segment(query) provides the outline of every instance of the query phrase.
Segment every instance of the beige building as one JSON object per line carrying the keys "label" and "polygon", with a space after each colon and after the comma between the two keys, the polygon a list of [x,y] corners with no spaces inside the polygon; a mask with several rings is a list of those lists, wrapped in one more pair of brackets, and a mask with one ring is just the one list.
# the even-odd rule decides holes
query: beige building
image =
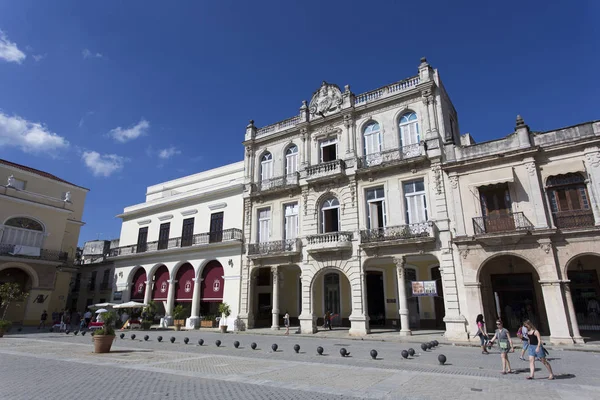
{"label": "beige building", "polygon": [[26,301],[11,306],[7,318],[17,324],[32,325],[39,323],[39,318],[44,309],[50,312],[63,310],[68,306],[67,301],[72,274],[75,270],[73,263],[82,222],[82,215],[86,196],[89,190],[68,182],[48,173],[4,160],[0,160],[0,252],[0,282],[18,282],[25,291],[31,293]]}
{"label": "beige building", "polygon": [[483,314],[489,323],[500,315],[507,327],[515,331],[522,319],[529,318],[555,343],[582,342],[582,331],[600,331],[600,122],[591,122],[547,132],[532,132],[519,116],[513,133],[499,140],[476,144],[468,134],[462,135],[460,143],[445,146],[447,161],[443,166],[448,195],[456,263],[459,269],[456,274],[462,309],[469,323],[469,332],[476,332],[474,322],[477,314]]}

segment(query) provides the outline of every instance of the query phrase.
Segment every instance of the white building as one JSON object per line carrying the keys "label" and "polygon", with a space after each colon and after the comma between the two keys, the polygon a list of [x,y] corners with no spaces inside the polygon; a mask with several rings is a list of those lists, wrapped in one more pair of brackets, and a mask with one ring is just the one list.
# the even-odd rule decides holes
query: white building
{"label": "white building", "polygon": [[219,316],[216,306],[223,301],[231,307],[231,315],[227,325],[233,330],[233,322],[239,311],[239,298],[242,246],[243,201],[242,197],[244,173],[243,162],[239,162],[148,187],[145,202],[128,207],[118,217],[123,219],[119,247],[111,250],[110,257],[115,263],[116,288],[123,302],[131,300],[147,302],[152,300],[161,305],[167,321],[171,322],[174,305],[181,304],[187,311],[187,327],[197,327],[200,317]]}
{"label": "white building", "polygon": [[[284,314],[289,312],[293,324],[298,318],[302,332],[315,332],[327,310],[334,314],[334,324],[348,326],[352,335],[365,335],[373,325],[400,328],[401,335],[410,335],[412,329],[445,327],[449,337],[466,338],[466,321],[459,301],[445,189],[441,166],[444,161],[443,144],[460,141],[457,115],[437,72],[422,58],[417,75],[359,95],[325,82],[313,95],[310,103],[303,101],[297,116],[258,129],[252,120],[246,130],[244,213],[244,236],[248,248],[242,273],[241,317],[249,327],[270,326],[277,330]],[[412,297],[411,281],[436,281],[438,297]]]}

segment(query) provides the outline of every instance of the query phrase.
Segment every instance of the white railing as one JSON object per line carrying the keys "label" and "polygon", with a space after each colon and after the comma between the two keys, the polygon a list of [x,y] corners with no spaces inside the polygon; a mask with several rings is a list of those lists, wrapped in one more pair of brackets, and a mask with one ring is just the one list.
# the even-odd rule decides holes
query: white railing
{"label": "white railing", "polygon": [[344,242],[348,242],[352,240],[352,232],[332,232],[328,233],[325,233],[314,235],[307,236],[307,241],[308,245],[319,245],[337,243]]}
{"label": "white railing", "polygon": [[405,91],[414,87],[419,84],[420,81],[418,76],[415,76],[371,91],[357,95],[356,95],[354,103],[355,105],[359,105],[392,95],[401,92]]}
{"label": "white railing", "polygon": [[300,115],[296,116],[292,117],[274,124],[263,127],[258,129],[256,135],[257,137],[266,135],[278,132],[297,125],[302,121]]}

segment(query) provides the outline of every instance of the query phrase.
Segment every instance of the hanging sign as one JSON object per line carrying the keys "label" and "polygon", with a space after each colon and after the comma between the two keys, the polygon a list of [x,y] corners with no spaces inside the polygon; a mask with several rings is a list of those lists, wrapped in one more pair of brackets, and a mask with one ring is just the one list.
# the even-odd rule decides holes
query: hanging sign
{"label": "hanging sign", "polygon": [[412,296],[437,296],[437,286],[436,281],[411,281],[412,291]]}

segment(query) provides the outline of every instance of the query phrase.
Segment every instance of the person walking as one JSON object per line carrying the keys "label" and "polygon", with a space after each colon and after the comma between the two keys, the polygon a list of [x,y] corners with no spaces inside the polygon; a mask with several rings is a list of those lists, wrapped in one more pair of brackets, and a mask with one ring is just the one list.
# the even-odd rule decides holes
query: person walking
{"label": "person walking", "polygon": [[527,329],[522,322],[521,325],[518,330],[517,332],[517,336],[521,339],[522,343],[522,349],[521,354],[519,358],[523,361],[527,361],[524,357],[525,353],[528,349],[529,345],[529,338],[527,334]]}
{"label": "person walking", "polygon": [[546,359],[546,355],[543,348],[542,344],[541,335],[537,329],[530,320],[524,321],[524,325],[527,329],[527,333],[529,340],[528,352],[529,356],[530,370],[530,375],[526,378],[529,380],[533,380],[535,371],[535,361],[537,357],[547,369],[549,374],[548,380],[555,380],[554,375],[550,363]]}
{"label": "person walking", "polygon": [[329,310],[325,313],[324,318],[324,328],[329,328],[327,329],[332,330],[331,323],[331,313]]}
{"label": "person walking", "polygon": [[40,318],[40,323],[38,327],[38,329],[47,327],[46,326],[46,322],[48,315],[46,310],[43,310],[43,311]]}
{"label": "person walking", "polygon": [[489,340],[489,337],[486,331],[484,319],[482,314],[480,314],[476,317],[477,331],[476,336],[479,336],[481,345],[482,353],[483,354],[489,354],[486,345]]}
{"label": "person walking", "polygon": [[289,313],[286,312],[283,319],[284,319],[284,325],[286,329],[285,334],[285,335],[289,335],[290,323],[290,318]]}
{"label": "person walking", "polygon": [[491,347],[497,338],[499,344],[501,357],[502,367],[502,374],[512,373],[512,371],[508,357],[508,352],[514,352],[514,348],[512,340],[509,332],[503,325],[502,321],[499,318],[496,323],[497,328],[494,336],[489,342],[489,347]]}
{"label": "person walking", "polygon": [[92,314],[90,310],[89,309],[84,313],[84,317],[85,323],[86,328],[88,328],[92,318]]}

